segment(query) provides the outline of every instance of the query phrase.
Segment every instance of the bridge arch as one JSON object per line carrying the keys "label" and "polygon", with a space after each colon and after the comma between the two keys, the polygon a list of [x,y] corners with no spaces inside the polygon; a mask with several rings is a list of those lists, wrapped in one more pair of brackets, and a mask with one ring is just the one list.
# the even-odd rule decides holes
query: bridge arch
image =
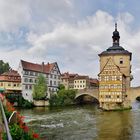
{"label": "bridge arch", "polygon": [[97,95],[95,95],[88,93],[80,93],[76,95],[75,100],[77,100],[84,97],[85,96],[89,97],[88,96],[90,97],[88,98],[91,98],[93,102],[97,102],[99,105],[99,100]]}

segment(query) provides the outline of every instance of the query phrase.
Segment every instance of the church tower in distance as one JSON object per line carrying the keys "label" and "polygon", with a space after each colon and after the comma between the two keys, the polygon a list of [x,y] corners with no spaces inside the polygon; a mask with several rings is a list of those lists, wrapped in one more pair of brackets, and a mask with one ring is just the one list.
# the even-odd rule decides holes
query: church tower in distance
{"label": "church tower in distance", "polygon": [[130,108],[130,104],[128,99],[127,96],[127,90],[129,90],[131,85],[131,81],[133,78],[131,74],[131,63],[132,53],[126,50],[122,47],[120,45],[120,36],[118,31],[117,30],[117,24],[115,24],[115,30],[113,33],[112,40],[113,38],[113,43],[111,47],[99,54],[100,60],[100,72],[98,76],[99,76],[99,97],[100,107],[105,110],[117,110],[121,109]]}

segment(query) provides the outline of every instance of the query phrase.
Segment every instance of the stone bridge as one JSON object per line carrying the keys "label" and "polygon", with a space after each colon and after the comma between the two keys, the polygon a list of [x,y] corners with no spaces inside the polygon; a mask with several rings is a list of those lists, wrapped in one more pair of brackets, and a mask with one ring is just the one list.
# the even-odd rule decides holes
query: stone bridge
{"label": "stone bridge", "polygon": [[[97,88],[93,88],[95,89],[88,89],[78,90],[78,93],[76,95],[75,99],[76,99],[81,96],[88,95],[98,100],[99,102],[99,89]],[[140,87],[131,87],[127,92],[128,99],[132,104],[136,99],[138,97],[140,97]]]}
{"label": "stone bridge", "polygon": [[138,97],[140,97],[140,87],[131,87],[130,90],[127,91],[128,98],[131,102],[132,104],[136,99]]}
{"label": "stone bridge", "polygon": [[87,95],[88,95],[98,100],[99,102],[99,96],[98,98],[99,94],[99,89],[97,88],[93,88],[95,89],[86,89],[78,90],[78,93],[76,95],[75,99],[76,99],[82,96]]}

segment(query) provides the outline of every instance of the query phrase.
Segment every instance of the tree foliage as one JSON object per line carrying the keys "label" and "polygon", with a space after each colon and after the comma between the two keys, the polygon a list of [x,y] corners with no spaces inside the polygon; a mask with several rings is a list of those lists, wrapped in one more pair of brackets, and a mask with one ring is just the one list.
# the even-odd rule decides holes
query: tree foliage
{"label": "tree foliage", "polygon": [[46,96],[47,90],[47,86],[45,77],[41,74],[40,74],[37,79],[37,83],[34,85],[33,94],[33,99],[40,100],[45,98]]}
{"label": "tree foliage", "polygon": [[9,63],[6,63],[2,60],[0,60],[0,74],[1,74],[10,70],[10,68]]}
{"label": "tree foliage", "polygon": [[58,86],[58,90],[65,90],[65,86],[62,84],[61,84]]}
{"label": "tree foliage", "polygon": [[51,95],[51,97],[49,101],[51,107],[52,106],[61,106],[70,105],[74,104],[74,100],[77,92],[77,90],[65,90],[64,88],[60,88],[60,87],[64,87],[62,86],[63,85],[59,86],[59,89],[57,93],[58,94]]}

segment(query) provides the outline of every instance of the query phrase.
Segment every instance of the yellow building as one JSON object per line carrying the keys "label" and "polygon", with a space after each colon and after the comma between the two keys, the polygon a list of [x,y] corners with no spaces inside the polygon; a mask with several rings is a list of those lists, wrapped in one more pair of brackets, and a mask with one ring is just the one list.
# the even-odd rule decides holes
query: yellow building
{"label": "yellow building", "polygon": [[100,60],[100,64],[99,83],[99,95],[100,107],[106,110],[113,110],[115,109],[126,108],[130,106],[127,106],[126,102],[128,102],[127,96],[126,93],[128,89],[129,91],[131,80],[132,80],[131,71],[131,63],[130,65],[131,59],[131,52],[128,51],[119,45],[119,40],[120,38],[119,33],[117,30],[117,25],[115,25],[115,30],[113,33],[112,40],[113,38],[113,45],[110,47],[105,51],[100,54],[99,53]]}
{"label": "yellow building", "polygon": [[64,72],[61,76],[62,83],[65,87],[65,89],[74,89],[74,79],[79,75],[77,74],[71,74],[67,72],[65,74]]}
{"label": "yellow building", "polygon": [[78,89],[78,90],[82,89],[89,88],[89,77],[87,76],[77,76],[74,80],[74,89]]}
{"label": "yellow building", "polygon": [[9,93],[21,93],[21,78],[17,71],[11,70],[9,71],[4,73],[0,75],[0,92]]}

